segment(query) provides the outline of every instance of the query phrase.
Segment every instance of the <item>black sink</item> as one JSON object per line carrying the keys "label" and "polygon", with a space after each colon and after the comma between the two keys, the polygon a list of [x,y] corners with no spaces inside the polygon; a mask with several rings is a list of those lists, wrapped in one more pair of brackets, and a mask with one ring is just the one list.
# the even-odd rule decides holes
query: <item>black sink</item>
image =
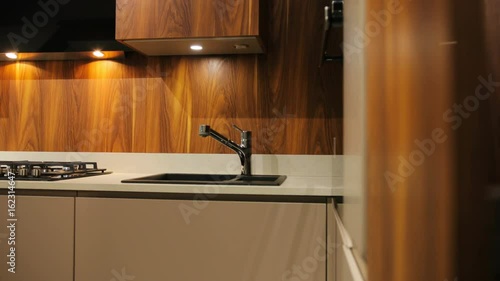
{"label": "black sink", "polygon": [[278,186],[282,184],[287,177],[283,175],[238,175],[216,174],[172,174],[166,173],[164,174],[160,174],[130,179],[122,180],[121,183],[141,183],[164,184],[211,184],[234,185],[265,185]]}

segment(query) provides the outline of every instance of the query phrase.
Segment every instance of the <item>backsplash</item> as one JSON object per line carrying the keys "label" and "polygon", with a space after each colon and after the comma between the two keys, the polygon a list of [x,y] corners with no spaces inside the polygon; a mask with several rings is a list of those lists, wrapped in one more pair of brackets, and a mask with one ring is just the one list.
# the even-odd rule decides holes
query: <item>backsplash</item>
{"label": "backsplash", "polygon": [[198,137],[197,131],[200,124],[210,124],[212,128],[238,141],[240,135],[231,128],[232,123],[253,132],[254,153],[267,154],[342,154],[342,64],[326,64],[321,69],[317,67],[320,52],[321,29],[323,5],[314,0],[300,1],[272,0],[270,4],[269,38],[266,55],[243,55],[192,57],[147,57],[131,53],[126,59],[117,61],[49,61],[0,63],[0,150],[13,151],[56,151],[186,153],[233,153],[213,140]]}

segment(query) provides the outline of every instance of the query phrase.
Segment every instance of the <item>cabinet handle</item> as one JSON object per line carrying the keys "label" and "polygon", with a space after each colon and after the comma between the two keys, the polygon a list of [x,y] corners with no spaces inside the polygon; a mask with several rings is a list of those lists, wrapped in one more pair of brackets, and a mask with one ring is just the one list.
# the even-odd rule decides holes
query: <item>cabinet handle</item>
{"label": "cabinet handle", "polygon": [[364,281],[364,279],[357,264],[353,255],[351,249],[344,245],[342,248],[350,270],[352,278],[353,281]]}
{"label": "cabinet handle", "polygon": [[350,249],[354,247],[353,246],[352,240],[350,237],[350,236],[345,228],[335,207],[333,207],[334,211],[335,221],[336,219],[337,226],[339,230],[343,245]]}

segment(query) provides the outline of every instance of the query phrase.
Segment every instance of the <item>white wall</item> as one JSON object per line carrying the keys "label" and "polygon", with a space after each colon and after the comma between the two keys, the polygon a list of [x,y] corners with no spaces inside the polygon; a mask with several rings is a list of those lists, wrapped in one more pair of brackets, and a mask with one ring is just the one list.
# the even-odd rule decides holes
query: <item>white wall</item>
{"label": "white wall", "polygon": [[342,219],[346,228],[353,239],[355,256],[359,259],[357,261],[362,267],[366,260],[366,221],[365,192],[366,180],[365,176],[366,154],[366,89],[365,58],[364,54],[365,48],[369,48],[369,42],[363,40],[360,31],[365,31],[365,0],[345,0],[344,31],[344,164],[344,210]]}

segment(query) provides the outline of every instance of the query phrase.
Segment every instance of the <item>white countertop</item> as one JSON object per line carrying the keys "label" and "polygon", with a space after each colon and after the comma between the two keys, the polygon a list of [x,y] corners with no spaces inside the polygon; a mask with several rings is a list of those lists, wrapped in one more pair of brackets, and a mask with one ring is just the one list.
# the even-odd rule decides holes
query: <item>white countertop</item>
{"label": "white countertop", "polygon": [[[259,186],[237,185],[202,185],[180,184],[150,184],[128,183],[121,183],[121,180],[145,176],[149,174],[113,173],[112,174],[81,178],[47,182],[33,181],[16,181],[16,189],[21,190],[50,190],[73,191],[125,192],[162,193],[224,194],[243,195],[274,195],[309,196],[342,196],[343,192],[342,182],[341,178],[323,177],[289,177],[279,186]],[[0,189],[7,188],[7,181],[0,181]]]}
{"label": "white countertop", "polygon": [[[252,155],[253,173],[259,175],[286,175],[287,179],[279,186],[218,185],[157,184],[121,183],[121,180],[163,173],[196,173],[219,174],[238,174],[240,166],[237,157],[231,154],[176,154],[142,153],[96,153],[32,152],[0,152],[0,160],[63,161],[97,161],[100,168],[106,168],[114,173],[106,175],[46,182],[36,181],[16,181],[16,189],[78,191],[126,192],[215,194],[252,195],[326,196],[343,196],[342,172],[343,168],[342,156],[322,155]],[[7,189],[7,181],[0,181],[0,189]]]}

